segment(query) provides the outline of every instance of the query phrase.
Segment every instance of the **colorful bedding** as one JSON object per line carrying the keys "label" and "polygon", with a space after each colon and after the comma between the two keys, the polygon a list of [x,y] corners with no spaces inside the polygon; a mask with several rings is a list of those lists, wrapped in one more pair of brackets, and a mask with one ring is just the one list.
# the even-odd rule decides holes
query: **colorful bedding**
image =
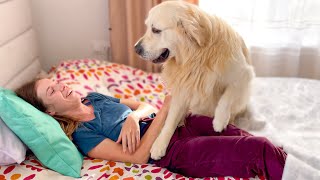
{"label": "colorful bedding", "polygon": [[[51,79],[57,80],[67,84],[77,91],[76,92],[83,96],[90,92],[96,91],[101,93],[119,98],[133,98],[139,101],[147,102],[153,105],[159,109],[162,105],[163,100],[166,92],[163,84],[160,79],[158,74],[149,73],[124,65],[88,59],[78,60],[65,61],[50,70],[49,75]],[[160,168],[150,164],[139,165],[130,163],[123,163],[85,157],[81,173],[83,179],[109,179],[114,180],[121,179],[125,180],[142,179],[148,180],[177,179],[181,180],[194,179],[200,178],[188,178],[179,174],[173,173],[164,168]],[[0,180],[9,179],[15,180],[19,179],[23,180],[40,179],[52,179],[56,180],[63,179],[74,179],[69,177],[63,176],[42,166],[34,156],[29,156],[25,161],[18,165],[4,166],[0,166]],[[246,178],[224,177],[209,177],[203,179],[228,180],[246,180]]]}
{"label": "colorful bedding", "polygon": [[89,92],[97,91],[104,94],[111,95],[118,98],[133,98],[139,101],[147,102],[158,108],[161,107],[165,92],[163,84],[160,80],[159,74],[147,73],[141,70],[124,65],[88,59],[82,60],[65,61],[56,67],[53,67],[50,71],[51,78],[67,84],[77,90],[80,95],[84,96]]}

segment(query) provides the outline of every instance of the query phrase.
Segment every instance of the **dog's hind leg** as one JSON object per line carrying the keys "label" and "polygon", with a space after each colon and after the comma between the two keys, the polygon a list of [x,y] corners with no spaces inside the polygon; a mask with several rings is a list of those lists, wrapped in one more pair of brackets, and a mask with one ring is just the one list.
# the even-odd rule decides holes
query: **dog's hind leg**
{"label": "dog's hind leg", "polygon": [[244,71],[240,77],[243,79],[239,79],[234,82],[229,84],[226,88],[223,94],[219,100],[218,104],[215,110],[215,115],[213,123],[213,127],[216,132],[220,132],[228,125],[229,121],[232,116],[232,114],[236,114],[242,111],[246,107],[249,100],[250,92],[250,88],[251,80],[254,75],[254,72],[249,69],[247,70],[249,71]]}
{"label": "dog's hind leg", "polygon": [[247,107],[244,112],[238,115],[237,116],[235,121],[234,124],[235,125],[240,128],[249,131],[256,131],[260,130],[264,128],[266,124],[266,119],[258,113],[257,113],[252,105],[253,104],[248,104]]}
{"label": "dog's hind leg", "polygon": [[168,145],[172,136],[181,120],[183,120],[184,119],[186,115],[188,110],[188,106],[185,100],[181,99],[181,95],[177,95],[179,96],[172,96],[172,100],[170,105],[170,109],[163,128],[156,140],[153,144],[151,150],[150,149],[151,157],[152,159],[157,160],[158,160],[165,155]]}

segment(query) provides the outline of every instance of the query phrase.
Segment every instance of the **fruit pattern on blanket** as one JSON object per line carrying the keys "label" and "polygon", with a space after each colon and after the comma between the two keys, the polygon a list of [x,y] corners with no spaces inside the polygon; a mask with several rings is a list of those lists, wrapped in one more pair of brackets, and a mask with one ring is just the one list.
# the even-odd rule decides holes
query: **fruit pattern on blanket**
{"label": "fruit pattern on blanket", "polygon": [[113,63],[91,59],[85,59],[83,60],[78,60],[64,61],[57,66],[52,68],[49,73],[51,79],[60,81],[70,86],[78,93],[82,96],[86,96],[90,92],[97,92],[119,98],[132,98],[139,101],[146,102],[151,104],[159,109],[162,105],[163,100],[166,92],[163,83],[161,82],[159,74],[145,72],[141,70],[121,64]]}

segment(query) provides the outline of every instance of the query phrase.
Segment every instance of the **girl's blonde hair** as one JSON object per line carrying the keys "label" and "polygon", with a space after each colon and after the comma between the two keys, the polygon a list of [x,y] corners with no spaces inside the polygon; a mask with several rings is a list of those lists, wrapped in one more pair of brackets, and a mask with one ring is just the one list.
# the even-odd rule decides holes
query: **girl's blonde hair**
{"label": "girl's blonde hair", "polygon": [[[32,81],[25,84],[19,88],[15,91],[18,96],[26,101],[32,105],[39,110],[45,113],[47,109],[47,108],[41,99],[37,96],[36,88],[37,82],[41,79],[36,79]],[[57,120],[63,130],[70,140],[72,140],[72,133],[78,128],[79,124],[79,122],[71,118],[71,117],[56,115],[51,116],[56,120]]]}

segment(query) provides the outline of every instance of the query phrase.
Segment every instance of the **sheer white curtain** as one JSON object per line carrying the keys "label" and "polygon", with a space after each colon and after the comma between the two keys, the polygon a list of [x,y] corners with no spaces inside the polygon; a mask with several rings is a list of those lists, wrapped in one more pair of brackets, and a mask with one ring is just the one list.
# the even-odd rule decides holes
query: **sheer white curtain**
{"label": "sheer white curtain", "polygon": [[252,59],[258,76],[277,76],[300,77],[320,79],[320,0],[199,0],[199,6],[210,14],[214,14],[223,18],[240,33],[250,48]]}

